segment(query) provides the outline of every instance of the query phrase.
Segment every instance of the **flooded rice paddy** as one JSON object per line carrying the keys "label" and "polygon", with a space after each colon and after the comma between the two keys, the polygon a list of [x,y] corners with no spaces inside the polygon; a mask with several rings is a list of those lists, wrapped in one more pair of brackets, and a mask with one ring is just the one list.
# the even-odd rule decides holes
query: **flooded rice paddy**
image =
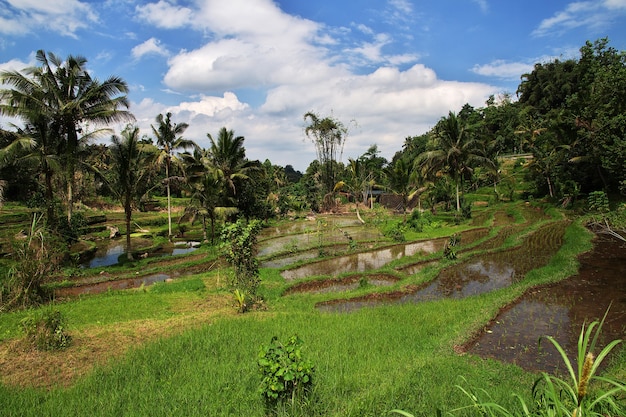
{"label": "flooded rice paddy", "polygon": [[582,324],[602,318],[606,310],[610,307],[602,332],[605,342],[626,337],[626,247],[621,241],[604,239],[596,241],[592,251],[580,257],[580,269],[578,274],[553,285],[529,290],[523,297],[506,309],[487,326],[480,335],[465,346],[466,351],[485,357],[489,357],[517,364],[528,370],[555,371],[561,366],[562,362],[556,350],[548,343],[544,342],[539,350],[538,340],[541,336],[552,335],[567,352],[575,352],[578,337]]}

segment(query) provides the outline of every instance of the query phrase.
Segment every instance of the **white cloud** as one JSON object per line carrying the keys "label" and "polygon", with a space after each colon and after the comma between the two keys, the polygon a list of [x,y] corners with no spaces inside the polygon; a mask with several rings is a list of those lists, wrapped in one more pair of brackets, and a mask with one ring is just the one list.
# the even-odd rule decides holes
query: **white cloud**
{"label": "white cloud", "polygon": [[[351,26],[372,39],[356,47],[346,48],[341,42],[347,28],[328,28],[314,22],[285,14],[270,0],[233,0],[227,1],[203,0],[196,2],[197,9],[191,11],[162,0],[137,9],[143,19],[165,28],[165,16],[169,14],[175,17],[167,23],[180,20],[175,16],[190,16],[186,25],[204,33],[206,43],[194,49],[181,51],[168,60],[168,69],[163,80],[168,88],[181,92],[192,92],[200,95],[174,106],[161,106],[148,102],[132,109],[135,114],[147,111],[146,118],[152,123],[155,115],[171,111],[175,121],[189,123],[185,136],[207,147],[206,133],[216,133],[223,126],[237,130],[236,134],[244,136],[247,157],[254,159],[269,159],[274,163],[282,165],[290,164],[303,171],[315,157],[314,147],[304,138],[302,115],[308,111],[314,111],[322,115],[332,114],[347,125],[354,119],[360,127],[353,128],[346,145],[344,158],[361,156],[374,142],[388,159],[400,149],[405,137],[425,132],[451,109],[460,109],[466,102],[479,107],[490,94],[498,93],[498,89],[487,84],[452,82],[439,79],[433,70],[415,62],[419,57],[413,53],[385,54],[386,46],[395,41],[387,34],[374,32],[370,27],[356,23]],[[237,89],[248,89],[266,93],[261,105],[254,108],[237,97]],[[406,16],[413,12],[411,3],[404,0],[393,0],[388,5],[397,13]],[[384,66],[366,73],[356,66],[350,67],[342,63],[357,59],[369,69],[373,63]],[[414,63],[411,67],[401,71],[398,66]]]}
{"label": "white cloud", "polygon": [[161,42],[157,39],[153,37],[136,46],[131,49],[131,54],[135,59],[139,59],[146,55],[150,54],[159,55],[167,57],[169,53],[167,49],[161,46]]}
{"label": "white cloud", "polygon": [[55,31],[64,36],[75,37],[78,30],[89,28],[100,20],[90,4],[75,0],[6,0],[10,8],[4,9],[4,15],[0,20],[0,33],[22,35],[36,31],[40,29]]}
{"label": "white cloud", "polygon": [[503,79],[519,79],[522,74],[530,72],[533,70],[534,64],[532,64],[521,62],[510,62],[503,60],[496,60],[486,64],[480,65],[476,65],[472,68],[472,72],[481,75],[491,77],[495,77]]}
{"label": "white cloud", "polygon": [[564,9],[558,12],[553,16],[543,20],[537,28],[531,34],[539,37],[554,33],[559,34],[580,27],[587,27],[593,30],[600,30],[611,24],[612,20],[618,15],[626,12],[626,0],[605,0],[603,1],[581,1],[569,3]]}
{"label": "white cloud", "polygon": [[25,63],[18,59],[13,59],[7,62],[1,63],[0,64],[0,71],[20,71],[25,68],[35,65],[34,62],[26,63]]}
{"label": "white cloud", "polygon": [[182,27],[189,24],[193,19],[194,12],[191,9],[173,4],[167,1],[160,0],[156,3],[151,3],[143,5],[138,5],[136,8],[136,12],[139,18],[148,22],[160,28],[170,29]]}

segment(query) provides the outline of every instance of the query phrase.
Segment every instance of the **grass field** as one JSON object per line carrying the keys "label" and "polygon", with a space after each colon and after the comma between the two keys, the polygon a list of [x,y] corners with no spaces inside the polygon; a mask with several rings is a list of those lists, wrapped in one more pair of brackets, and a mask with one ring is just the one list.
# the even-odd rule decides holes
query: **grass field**
{"label": "grass field", "polygon": [[[306,401],[272,411],[276,415],[307,416],[383,416],[393,409],[403,409],[420,416],[433,415],[467,404],[467,399],[457,387],[463,377],[474,386],[488,391],[495,401],[507,406],[516,403],[511,394],[516,392],[527,400],[536,375],[509,364],[456,353],[459,347],[504,307],[531,286],[565,278],[577,271],[576,255],[590,248],[591,234],[575,222],[567,230],[564,245],[547,266],[531,271],[523,281],[510,287],[474,297],[362,309],[348,314],[322,313],[315,309],[315,303],[333,297],[350,297],[369,290],[359,289],[341,295],[283,294],[287,286],[277,269],[261,269],[264,308],[245,314],[236,314],[233,296],[225,288],[226,267],[199,270],[170,284],[161,284],[133,290],[107,292],[56,304],[67,319],[74,343],[64,352],[38,352],[26,345],[18,326],[28,311],[0,314],[0,416],[263,416],[268,414],[258,389],[260,379],[256,363],[260,345],[267,344],[274,335],[283,340],[296,333],[304,342],[304,353],[315,365],[312,393]],[[430,279],[437,271],[430,271],[427,276],[417,274],[399,282],[399,286]],[[132,271],[150,268],[159,269],[159,262],[137,264]],[[207,260],[216,260],[215,250],[204,253]],[[613,372],[623,372],[623,363]],[[525,231],[538,227],[530,223]],[[520,216],[514,205],[511,213]],[[513,237],[505,245],[516,244]],[[117,266],[110,271],[124,272]]]}

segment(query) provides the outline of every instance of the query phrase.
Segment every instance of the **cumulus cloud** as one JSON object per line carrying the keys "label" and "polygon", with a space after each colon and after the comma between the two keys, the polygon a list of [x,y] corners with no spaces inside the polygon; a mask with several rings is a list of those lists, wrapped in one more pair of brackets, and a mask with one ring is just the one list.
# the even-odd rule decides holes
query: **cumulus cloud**
{"label": "cumulus cloud", "polygon": [[40,29],[55,31],[65,36],[75,37],[78,30],[89,28],[94,23],[99,21],[98,16],[90,4],[76,0],[6,0],[8,6],[0,18],[0,33],[19,35],[24,35]]}
{"label": "cumulus cloud", "polygon": [[146,21],[160,28],[170,29],[182,27],[192,21],[194,13],[192,10],[186,7],[178,6],[167,1],[161,0],[156,3],[150,3],[143,5],[137,5],[136,10],[137,16],[141,19]]}
{"label": "cumulus cloud", "polygon": [[167,49],[161,46],[161,41],[153,37],[136,46],[131,49],[131,54],[135,59],[139,59],[146,55],[152,54],[153,55],[159,55],[167,57],[169,53]]}
{"label": "cumulus cloud", "polygon": [[[414,53],[386,54],[386,47],[396,41],[387,34],[376,32],[368,26],[354,23],[352,27],[366,37],[358,46],[346,47],[341,38],[350,28],[328,28],[306,19],[286,14],[271,0],[231,0],[227,3],[210,0],[198,1],[194,11],[164,0],[137,8],[139,17],[159,27],[179,25],[177,16],[187,16],[186,25],[202,32],[206,40],[204,44],[194,49],[180,51],[169,58],[164,83],[171,90],[192,92],[199,95],[174,106],[163,106],[161,112],[171,111],[176,122],[190,123],[185,136],[196,141],[202,146],[208,146],[207,133],[216,133],[222,126],[236,129],[236,134],[246,136],[246,154],[253,159],[270,158],[273,163],[304,169],[315,157],[314,147],[305,139],[303,115],[307,110],[336,117],[352,129],[343,156],[357,158],[376,142],[384,156],[390,159],[401,147],[405,137],[423,133],[451,109],[460,109],[466,102],[479,107],[490,94],[498,93],[498,89],[487,84],[454,82],[439,79],[433,70],[415,62],[420,58]],[[255,108],[237,96],[239,90],[253,90],[264,94],[261,104]],[[390,0],[387,8],[405,16],[413,12],[410,1]],[[151,122],[155,115],[153,103],[144,103],[133,112],[150,111]],[[165,22],[167,15],[176,17]],[[404,70],[399,67],[412,65]]]}

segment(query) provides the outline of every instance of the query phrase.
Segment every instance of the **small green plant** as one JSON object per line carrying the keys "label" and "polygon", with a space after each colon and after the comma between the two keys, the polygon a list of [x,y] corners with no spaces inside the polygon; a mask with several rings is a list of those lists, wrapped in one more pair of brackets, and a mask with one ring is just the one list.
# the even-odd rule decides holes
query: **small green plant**
{"label": "small green plant", "polygon": [[248,307],[246,298],[246,294],[243,290],[235,289],[233,293],[234,293],[235,299],[237,303],[237,310],[239,313],[243,313],[247,311]]}
{"label": "small green plant", "polygon": [[302,352],[302,341],[298,336],[292,335],[286,344],[281,343],[276,336],[272,338],[270,344],[266,346],[261,346],[258,356],[258,366],[262,378],[259,391],[269,407],[275,407],[287,400],[293,405],[299,400],[304,400],[312,385],[312,379],[314,371],[314,367],[310,361],[305,359]]}
{"label": "small green plant", "polygon": [[22,320],[21,324],[28,340],[37,350],[60,350],[68,347],[71,342],[71,337],[66,331],[65,324],[65,320],[60,311],[50,308],[46,308],[33,313]]}
{"label": "small green plant", "polygon": [[593,191],[595,192],[590,192],[587,199],[589,211],[595,212],[606,213],[610,211],[609,202],[607,195],[604,191]]}
{"label": "small green plant", "polygon": [[445,243],[443,251],[444,257],[449,260],[453,260],[457,259],[456,247],[460,244],[461,239],[460,235],[455,233],[449,237],[448,241]]}

